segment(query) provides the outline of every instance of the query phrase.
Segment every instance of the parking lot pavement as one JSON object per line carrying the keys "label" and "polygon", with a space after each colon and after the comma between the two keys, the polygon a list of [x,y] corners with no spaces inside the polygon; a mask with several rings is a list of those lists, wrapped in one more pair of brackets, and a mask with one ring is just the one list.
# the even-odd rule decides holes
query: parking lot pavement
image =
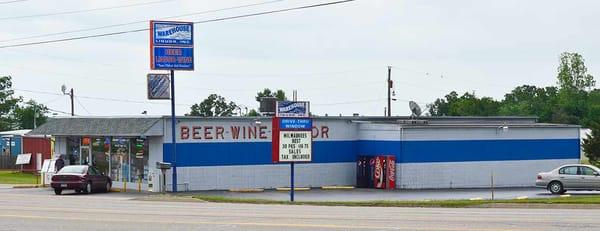
{"label": "parking lot pavement", "polygon": [[[492,194],[491,189],[448,189],[426,190],[389,190],[367,189],[337,190],[329,190],[313,189],[309,191],[299,191],[295,192],[295,201],[361,201],[384,200],[453,200],[479,198],[486,199],[490,199]],[[198,194],[220,196],[236,198],[268,199],[273,200],[289,200],[289,192],[285,191],[265,190],[264,192],[254,193],[247,193],[223,191],[209,191],[195,192]],[[557,195],[551,195],[546,189],[532,188],[502,188],[494,190],[494,199],[515,199],[519,197],[536,198],[542,198],[557,197]],[[574,196],[581,195],[600,195],[600,192],[594,191],[574,191],[568,193]],[[195,194],[193,192],[188,194]]]}

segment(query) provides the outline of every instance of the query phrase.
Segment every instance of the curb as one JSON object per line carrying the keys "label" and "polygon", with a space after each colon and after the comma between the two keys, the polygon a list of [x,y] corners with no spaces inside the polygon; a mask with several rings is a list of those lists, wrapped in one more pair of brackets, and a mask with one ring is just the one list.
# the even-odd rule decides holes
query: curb
{"label": "curb", "polygon": [[[294,191],[309,191],[310,189],[311,188],[305,187],[294,187]],[[276,188],[277,191],[289,191],[292,189],[288,187],[282,187],[280,188]]]}
{"label": "curb", "polygon": [[348,190],[353,189],[356,187],[352,186],[322,186],[321,189],[326,190]]}
{"label": "curb", "polygon": [[242,188],[240,189],[229,189],[229,192],[236,192],[247,193],[260,192],[264,192],[264,189],[262,188]]}
{"label": "curb", "polygon": [[41,188],[45,186],[42,185],[16,185],[11,188],[13,188],[17,189],[32,188]]}

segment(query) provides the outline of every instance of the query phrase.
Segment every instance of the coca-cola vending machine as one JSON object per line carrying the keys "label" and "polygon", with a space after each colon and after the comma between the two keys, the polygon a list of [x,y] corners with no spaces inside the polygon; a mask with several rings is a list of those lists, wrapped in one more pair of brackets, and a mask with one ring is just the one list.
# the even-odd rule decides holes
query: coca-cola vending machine
{"label": "coca-cola vending machine", "polygon": [[373,158],[374,162],[374,175],[373,179],[374,183],[374,188],[382,189],[386,188],[386,184],[385,169],[386,163],[385,165],[386,158],[383,156],[377,156]]}
{"label": "coca-cola vending machine", "polygon": [[387,156],[385,157],[386,161],[386,167],[385,171],[386,185],[385,185],[387,189],[395,189],[396,187],[396,165],[395,156]]}

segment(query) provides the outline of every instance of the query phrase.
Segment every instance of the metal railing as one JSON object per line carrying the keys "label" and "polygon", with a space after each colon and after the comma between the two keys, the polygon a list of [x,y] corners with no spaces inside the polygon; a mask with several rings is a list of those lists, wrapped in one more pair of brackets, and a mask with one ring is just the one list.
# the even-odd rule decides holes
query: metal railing
{"label": "metal railing", "polygon": [[16,163],[17,156],[5,155],[0,155],[0,169],[18,169],[18,166],[14,163]]}

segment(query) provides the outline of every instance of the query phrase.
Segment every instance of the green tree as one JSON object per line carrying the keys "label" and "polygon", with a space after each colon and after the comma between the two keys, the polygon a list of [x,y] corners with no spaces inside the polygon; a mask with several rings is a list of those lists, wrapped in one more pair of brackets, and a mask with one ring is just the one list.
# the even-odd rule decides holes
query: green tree
{"label": "green tree", "polygon": [[561,89],[582,91],[587,90],[591,90],[591,88],[595,86],[595,81],[592,75],[587,73],[587,68],[585,65],[585,61],[581,55],[577,53],[563,52],[560,56],[560,63],[558,69],[558,83]]}
{"label": "green tree", "polygon": [[245,116],[253,117],[260,116],[260,113],[255,109],[251,109]]}
{"label": "green tree", "polygon": [[539,88],[535,86],[527,85],[524,85],[514,88],[510,93],[506,94],[501,104],[499,111],[500,115],[521,116],[538,116],[541,123],[542,122],[551,122],[553,117],[558,97],[558,89],[554,87]]}
{"label": "green tree", "polygon": [[585,126],[589,126],[594,122],[600,122],[600,89],[596,89],[588,93],[587,102],[587,111],[582,123]]}
{"label": "green tree", "polygon": [[12,90],[12,80],[11,76],[2,76],[0,79],[0,131],[15,129],[16,127],[15,121],[13,113],[18,103],[22,101],[22,97],[14,97],[14,90]]}
{"label": "green tree", "polygon": [[431,104],[427,104],[429,115],[435,116],[488,116],[497,115],[500,105],[500,103],[489,97],[478,98],[474,93],[465,93],[459,97],[455,91],[452,91],[442,99],[437,99]]}
{"label": "green tree", "polygon": [[19,105],[15,108],[14,112],[14,116],[20,130],[21,129],[34,129],[34,115],[35,117],[35,122],[37,127],[47,121],[47,116],[44,114],[48,113],[48,109],[45,105],[37,103],[33,100],[30,100],[23,105]]}
{"label": "green tree", "polygon": [[585,154],[591,164],[598,166],[600,166],[600,123],[598,122],[593,122],[592,125],[591,132],[583,141],[582,147]]}
{"label": "green tree", "polygon": [[216,94],[211,94],[199,104],[195,104],[191,106],[191,112],[186,115],[193,116],[217,117],[221,117],[232,116],[235,110],[239,107],[233,102],[227,102],[225,98]]}
{"label": "green tree", "polygon": [[553,116],[553,122],[559,123],[580,124],[585,121],[584,118],[588,113],[588,107],[587,103],[588,91],[595,86],[595,81],[593,76],[587,73],[587,69],[583,57],[577,53],[565,52],[561,54],[557,77],[559,85],[559,90],[557,106]]}
{"label": "green tree", "polygon": [[264,88],[262,92],[258,92],[256,97],[255,98],[257,102],[260,102],[260,99],[264,97],[273,97],[277,98],[278,101],[282,101],[287,100],[287,99],[286,95],[284,91],[280,89],[274,92],[269,89],[270,88]]}

